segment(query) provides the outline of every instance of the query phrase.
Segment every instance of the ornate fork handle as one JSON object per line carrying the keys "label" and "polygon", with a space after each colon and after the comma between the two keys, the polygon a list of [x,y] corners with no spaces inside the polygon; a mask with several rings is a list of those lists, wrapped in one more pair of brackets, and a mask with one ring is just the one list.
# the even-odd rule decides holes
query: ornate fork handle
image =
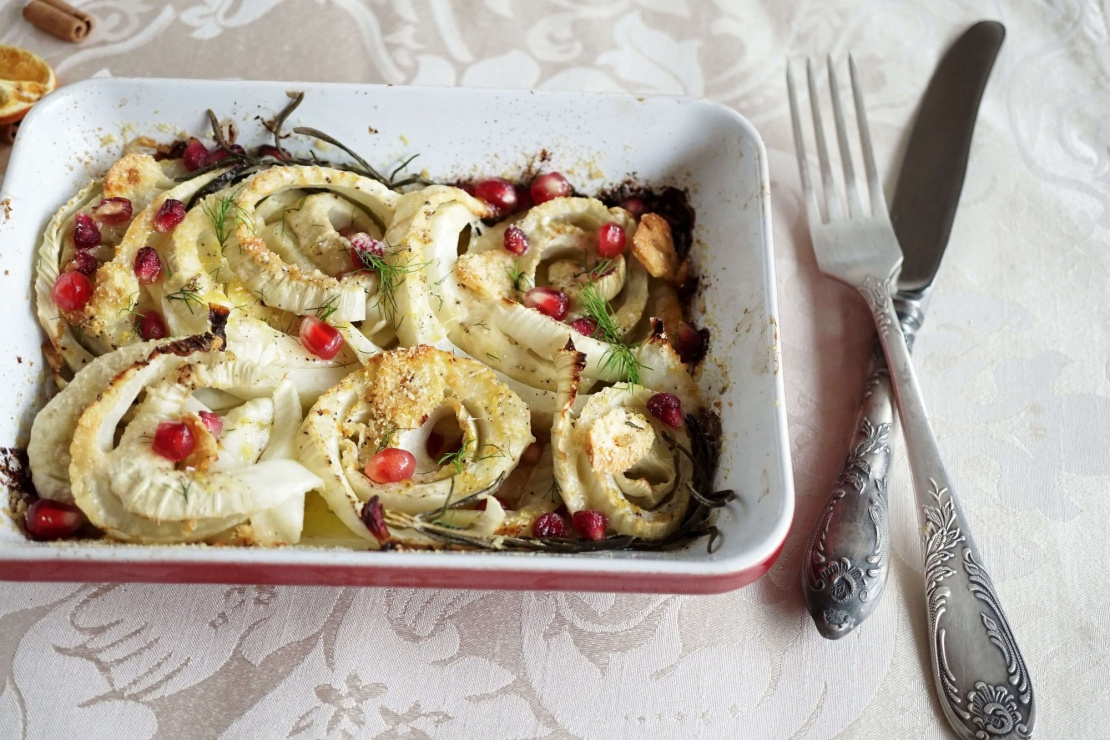
{"label": "ornate fork handle", "polygon": [[[880,342],[876,338],[867,372],[867,379],[851,445],[829,498],[816,523],[805,554],[803,589],[808,608],[818,630],[826,638],[839,639],[853,630],[867,618],[881,599],[889,570],[889,504],[886,481],[892,455],[892,443],[895,430],[894,399],[887,366]],[[903,330],[909,342],[917,322],[903,322]]]}
{"label": "ornate fork handle", "polygon": [[930,655],[939,696],[948,720],[963,738],[1030,738],[1035,717],[1035,703],[1029,675],[990,578],[971,535],[968,522],[956,498],[925,409],[907,345],[903,338],[887,282],[868,276],[861,289],[870,306],[888,362],[892,384],[900,414],[913,481],[923,540]]}

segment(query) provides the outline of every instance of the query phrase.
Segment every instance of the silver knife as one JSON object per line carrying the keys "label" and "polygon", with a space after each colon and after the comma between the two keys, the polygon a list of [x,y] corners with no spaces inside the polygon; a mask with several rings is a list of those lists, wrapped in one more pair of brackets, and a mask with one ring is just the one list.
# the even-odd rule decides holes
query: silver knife
{"label": "silver knife", "polygon": [[[889,214],[905,258],[894,298],[908,345],[923,321],[932,284],[946,247],[961,193],[979,103],[1006,31],[1001,23],[985,20],[970,27],[948,50],[936,68],[924,96],[910,138]],[[833,493],[819,516],[806,551],[802,577],[806,603],[819,632],[828,639],[839,639],[863,622],[879,602],[886,583],[890,558],[889,507],[886,480],[890,465],[896,418],[892,389],[881,346],[876,342],[869,365],[862,404],[848,455],[835,482]]]}

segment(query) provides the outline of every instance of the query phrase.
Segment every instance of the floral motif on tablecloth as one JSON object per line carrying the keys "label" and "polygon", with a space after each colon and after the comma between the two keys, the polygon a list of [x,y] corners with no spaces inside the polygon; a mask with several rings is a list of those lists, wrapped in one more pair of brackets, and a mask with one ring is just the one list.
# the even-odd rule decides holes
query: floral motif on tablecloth
{"label": "floral motif on tablecloth", "polygon": [[[942,450],[1042,695],[1052,699],[1039,721],[1038,737],[1098,737],[1110,707],[1110,622],[1101,588],[1110,559],[1107,434],[1110,411],[1110,328],[1102,316],[1108,301],[1110,202],[1110,103],[1104,3],[868,2],[845,0],[417,0],[73,0],[100,19],[93,36],[78,46],[52,40],[18,20],[23,0],[0,0],[0,43],[30,47],[53,63],[63,83],[94,75],[351,81],[701,95],[737,108],[762,131],[770,165],[784,372],[798,502],[794,528],[769,576],[736,593],[710,597],[213,586],[0,584],[0,738],[16,738],[306,738],[940,737],[931,670],[921,648],[926,633],[919,537],[900,438],[891,477],[892,573],[885,599],[861,630],[833,644],[821,639],[809,623],[801,597],[802,546],[834,482],[852,420],[871,342],[870,316],[858,295],[818,275],[805,231],[783,83],[785,60],[854,53],[866,89],[876,153],[889,189],[909,121],[938,54],[962,28],[981,17],[1002,17],[1009,34],[982,106],[958,218],[915,357]],[[986,732],[1007,727],[1007,688],[982,685],[965,698]],[[839,564],[827,575],[855,587],[854,564]]]}

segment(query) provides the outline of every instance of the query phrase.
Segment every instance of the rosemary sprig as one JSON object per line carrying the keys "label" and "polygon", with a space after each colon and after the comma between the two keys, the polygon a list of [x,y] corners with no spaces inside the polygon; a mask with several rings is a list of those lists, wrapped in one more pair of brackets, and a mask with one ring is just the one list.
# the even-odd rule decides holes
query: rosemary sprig
{"label": "rosemary sprig", "polygon": [[355,151],[330,135],[311,127],[300,126],[293,129],[294,133],[305,135],[318,139],[337,147],[345,152],[355,160],[362,167],[362,174],[389,186],[390,181],[373,167]]}
{"label": "rosemary sprig", "polygon": [[264,122],[264,124],[274,135],[275,148],[282,152],[281,140],[282,138],[282,127],[289,116],[301,103],[305,96],[303,91],[296,92],[287,92],[287,96],[292,99],[281,112],[277,115],[272,123],[268,124]]}
{"label": "rosemary sprig", "polygon": [[188,498],[192,483],[193,482],[182,479],[180,482],[180,489],[177,493],[182,496],[187,504],[188,502]]}
{"label": "rosemary sprig", "polygon": [[589,282],[584,285],[578,294],[578,301],[587,316],[596,322],[601,339],[611,345],[602,357],[599,368],[633,385],[642,385],[641,371],[647,369],[635,354],[636,347],[623,341],[610,304],[601,294],[595,283]]}

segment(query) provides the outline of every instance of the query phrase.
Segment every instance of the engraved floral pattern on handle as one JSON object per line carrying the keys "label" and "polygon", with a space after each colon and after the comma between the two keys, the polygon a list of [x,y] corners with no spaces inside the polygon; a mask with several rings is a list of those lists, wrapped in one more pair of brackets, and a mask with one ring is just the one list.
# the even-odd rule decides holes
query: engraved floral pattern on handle
{"label": "engraved floral pattern on handle", "polygon": [[[1034,714],[1034,703],[1027,669],[1000,605],[990,577],[980,564],[974,544],[967,535],[962,513],[947,488],[929,479],[929,495],[934,503],[922,507],[926,581],[926,596],[929,614],[930,645],[934,660],[934,672],[945,703],[946,712],[963,720],[964,736],[984,740],[991,738],[1030,738]],[[1006,684],[975,680],[973,685],[967,686],[975,676],[963,682],[968,691],[961,693],[961,677],[956,674],[948,648],[948,633],[968,630],[966,623],[949,625],[944,617],[950,608],[949,600],[966,590],[982,603],[979,615],[986,639],[1002,656]],[[981,660],[984,647],[968,641],[969,635],[964,635],[959,650],[974,652],[972,663],[978,667],[998,662]],[[966,589],[949,582],[962,579],[956,564],[961,564]]]}

